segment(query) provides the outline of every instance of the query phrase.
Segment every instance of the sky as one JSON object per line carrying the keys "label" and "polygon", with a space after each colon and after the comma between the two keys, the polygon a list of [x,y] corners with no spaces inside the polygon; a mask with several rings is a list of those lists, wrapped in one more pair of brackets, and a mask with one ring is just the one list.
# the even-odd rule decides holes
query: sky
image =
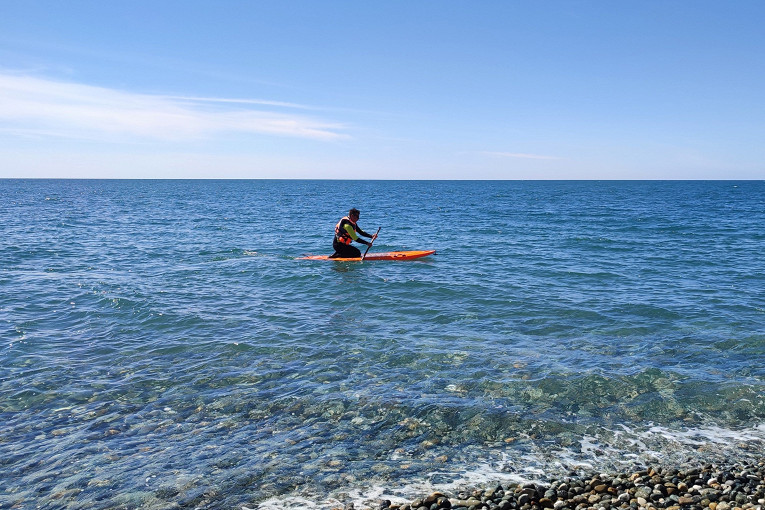
{"label": "sky", "polygon": [[765,0],[647,0],[633,1],[537,0],[343,0],[0,0],[0,178],[253,178],[384,179],[765,179]]}

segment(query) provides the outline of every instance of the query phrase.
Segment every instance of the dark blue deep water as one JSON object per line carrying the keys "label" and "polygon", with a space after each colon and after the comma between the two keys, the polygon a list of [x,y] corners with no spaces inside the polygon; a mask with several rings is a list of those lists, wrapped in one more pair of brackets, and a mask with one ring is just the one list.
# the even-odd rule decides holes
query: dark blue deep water
{"label": "dark blue deep water", "polygon": [[[574,470],[620,470],[636,465],[670,465],[761,457],[765,440],[765,182],[610,182],[176,181],[1,180],[0,195],[0,508],[266,508],[282,505],[330,507],[353,499],[363,506],[381,495],[407,497],[429,490],[544,477]],[[353,205],[363,210],[359,224],[368,232],[383,227],[373,250],[437,249],[437,255],[419,261],[346,263],[297,260],[300,255],[330,253],[334,224]]]}

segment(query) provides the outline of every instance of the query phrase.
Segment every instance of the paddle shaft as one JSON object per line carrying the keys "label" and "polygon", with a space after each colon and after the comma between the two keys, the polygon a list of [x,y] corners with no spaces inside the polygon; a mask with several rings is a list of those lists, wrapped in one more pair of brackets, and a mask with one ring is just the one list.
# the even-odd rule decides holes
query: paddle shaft
{"label": "paddle shaft", "polygon": [[[369,250],[374,242],[374,239],[372,239],[372,240],[367,246],[367,248],[363,255],[361,259],[363,261],[365,258]],[[375,235],[376,236],[378,235],[381,228],[382,227],[378,227],[378,229]]]}

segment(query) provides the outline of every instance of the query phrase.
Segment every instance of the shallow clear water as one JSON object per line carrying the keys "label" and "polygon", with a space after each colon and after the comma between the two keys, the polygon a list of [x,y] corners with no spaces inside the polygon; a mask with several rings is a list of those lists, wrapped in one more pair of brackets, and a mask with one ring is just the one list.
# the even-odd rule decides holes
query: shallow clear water
{"label": "shallow clear water", "polygon": [[[610,470],[641,463],[678,464],[762,456],[765,437],[765,182],[106,181],[2,180],[0,192],[0,506],[59,508],[265,507],[288,504],[325,507],[337,501],[372,498],[383,491],[403,498],[419,491],[518,478],[542,477],[576,469]],[[360,224],[367,232],[383,226],[373,250],[437,249],[437,255],[419,261],[347,263],[296,260],[300,255],[330,253],[333,226],[351,205],[362,209]]]}

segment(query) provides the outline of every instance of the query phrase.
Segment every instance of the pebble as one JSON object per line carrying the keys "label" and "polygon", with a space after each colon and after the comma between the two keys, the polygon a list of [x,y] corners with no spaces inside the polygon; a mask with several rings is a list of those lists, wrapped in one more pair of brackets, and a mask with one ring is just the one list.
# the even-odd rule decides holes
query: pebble
{"label": "pebble", "polygon": [[765,510],[765,460],[758,463],[695,467],[682,469],[650,467],[630,473],[609,474],[603,473],[567,477],[561,480],[551,480],[548,484],[494,485],[484,490],[458,492],[458,498],[439,492],[416,499],[409,504],[393,505],[387,500],[380,502],[379,509],[439,510],[444,509],[477,510],[481,509],[518,510],[713,510]]}

